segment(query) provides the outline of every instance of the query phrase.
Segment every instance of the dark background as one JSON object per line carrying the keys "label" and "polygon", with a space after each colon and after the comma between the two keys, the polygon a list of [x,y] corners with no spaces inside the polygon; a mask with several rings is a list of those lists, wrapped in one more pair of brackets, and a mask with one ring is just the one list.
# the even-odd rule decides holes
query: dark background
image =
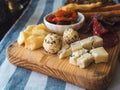
{"label": "dark background", "polygon": [[[1,40],[5,34],[15,22],[25,9],[30,1],[31,0],[0,0],[0,42]],[[21,8],[17,6],[23,6]]]}

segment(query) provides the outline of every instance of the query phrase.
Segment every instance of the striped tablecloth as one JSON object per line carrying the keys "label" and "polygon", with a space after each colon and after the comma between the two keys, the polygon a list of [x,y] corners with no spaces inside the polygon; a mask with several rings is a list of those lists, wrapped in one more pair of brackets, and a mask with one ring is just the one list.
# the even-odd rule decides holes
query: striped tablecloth
{"label": "striped tablecloth", "polygon": [[[57,8],[65,3],[65,0],[31,0],[31,1],[27,8],[22,15],[13,26],[5,36],[0,43],[0,90],[86,90],[82,88],[81,88],[66,82],[50,77],[39,73],[22,68],[16,66],[10,63],[6,56],[6,47],[16,40],[18,36],[20,31],[21,31],[27,26],[33,24],[38,24],[42,22],[43,22],[43,17],[47,14],[49,13],[57,10]],[[115,75],[111,84],[108,88],[108,90],[120,90],[120,64],[118,61],[117,66],[114,76]],[[120,57],[119,58],[120,60]]]}

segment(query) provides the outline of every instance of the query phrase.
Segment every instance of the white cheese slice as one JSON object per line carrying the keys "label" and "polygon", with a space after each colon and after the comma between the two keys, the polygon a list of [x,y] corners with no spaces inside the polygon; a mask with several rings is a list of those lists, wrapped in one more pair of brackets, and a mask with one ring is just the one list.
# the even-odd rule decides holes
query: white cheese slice
{"label": "white cheese slice", "polygon": [[77,65],[77,58],[79,58],[82,54],[87,53],[88,50],[87,50],[83,48],[82,49],[77,51],[73,52],[69,59],[69,63],[75,65]]}
{"label": "white cheese slice", "polygon": [[86,54],[80,55],[82,56],[78,58],[77,61],[77,66],[78,64],[80,68],[85,68],[86,67],[94,61],[93,59],[95,58],[89,53],[84,53]]}
{"label": "white cheese slice", "polygon": [[108,61],[108,57],[109,55],[106,50],[102,47],[100,47],[90,50],[90,52],[93,56],[95,61],[95,63],[107,62]]}
{"label": "white cheese slice", "polygon": [[77,42],[71,43],[71,46],[72,52],[82,49],[82,47],[80,43],[80,41],[75,41]]}
{"label": "white cheese slice", "polygon": [[70,56],[72,53],[72,51],[70,45],[67,44],[63,47],[62,48],[57,54],[58,55],[60,59]]}

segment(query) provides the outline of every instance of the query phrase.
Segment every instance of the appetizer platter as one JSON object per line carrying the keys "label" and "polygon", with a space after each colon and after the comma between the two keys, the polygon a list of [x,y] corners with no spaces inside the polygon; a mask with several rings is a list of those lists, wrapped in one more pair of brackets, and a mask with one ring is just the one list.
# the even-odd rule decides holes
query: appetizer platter
{"label": "appetizer platter", "polygon": [[[43,23],[36,25],[31,25],[27,26],[25,30],[21,31],[16,42],[15,42],[8,47],[6,51],[8,58],[11,63],[24,68],[28,69],[45,74],[46,75],[54,77],[84,88],[92,90],[102,90],[107,88],[110,83],[112,79],[112,75],[114,74],[114,71],[116,64],[119,52],[120,44],[119,45],[120,31],[120,12],[114,13],[114,14],[110,12],[114,12],[115,10],[120,11],[116,8],[120,6],[120,4],[116,4],[110,0],[105,0],[110,2],[106,5],[102,0],[94,2],[87,2],[87,4],[82,2],[77,2],[79,0],[75,0],[76,2],[72,2],[68,0],[67,1],[66,5],[59,7],[57,11],[53,13],[51,13],[45,16],[43,20]],[[109,9],[113,8],[113,10]]]}

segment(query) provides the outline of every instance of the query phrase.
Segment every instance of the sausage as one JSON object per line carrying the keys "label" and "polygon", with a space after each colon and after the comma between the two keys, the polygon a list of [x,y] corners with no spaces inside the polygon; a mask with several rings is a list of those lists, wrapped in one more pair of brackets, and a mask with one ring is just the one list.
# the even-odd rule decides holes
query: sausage
{"label": "sausage", "polygon": [[103,46],[107,48],[113,47],[114,46],[119,43],[119,38],[117,34],[112,32],[107,32],[109,33],[106,33],[100,36],[103,38]]}

